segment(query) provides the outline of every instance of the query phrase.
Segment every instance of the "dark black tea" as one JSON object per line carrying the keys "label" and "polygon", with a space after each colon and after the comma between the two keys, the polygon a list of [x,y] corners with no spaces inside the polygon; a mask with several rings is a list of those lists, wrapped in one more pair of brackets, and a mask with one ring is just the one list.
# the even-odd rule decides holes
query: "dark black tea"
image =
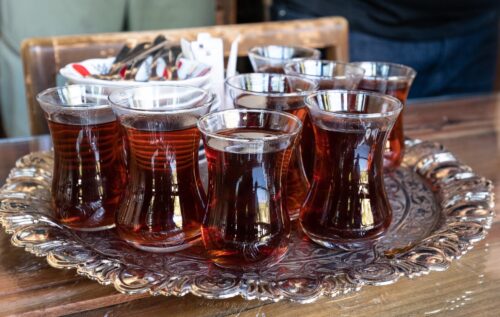
{"label": "dark black tea", "polygon": [[[282,202],[284,187],[282,183],[286,176],[283,172],[288,164],[291,152],[288,144],[281,144],[277,147],[255,146],[248,146],[243,143],[239,146],[217,146],[216,142],[209,142],[205,146],[208,163],[209,176],[208,201],[208,210],[202,229],[203,240],[210,258],[217,264],[224,267],[243,268],[277,262],[286,253],[290,230],[288,217]],[[235,138],[243,138],[262,139],[275,136],[286,136],[283,132],[264,129],[246,128],[238,128],[233,130],[219,131],[217,135]]]}
{"label": "dark black tea", "polygon": [[384,189],[382,176],[384,144],[384,138],[387,131],[373,131],[369,134],[362,131],[331,131],[318,126],[315,130],[316,142],[316,157],[314,174],[310,192],[301,214],[301,224],[303,229],[312,236],[329,236],[332,244],[336,241],[340,246],[348,241],[354,245],[359,241],[377,238],[387,230],[391,221],[391,211]]}
{"label": "dark black tea", "polygon": [[129,175],[125,198],[120,207],[117,217],[117,230],[121,237],[128,242],[140,248],[147,250],[159,251],[163,249],[174,251],[176,246],[185,247],[185,242],[189,242],[198,237],[204,213],[206,197],[201,182],[198,171],[198,150],[200,137],[198,129],[194,127],[181,130],[167,131],[154,131],[140,130],[129,127],[125,127],[128,140],[128,157]]}
{"label": "dark black tea", "polygon": [[75,229],[86,230],[97,230],[114,226],[115,214],[125,184],[126,174],[123,158],[123,147],[118,121],[98,124],[79,125],[58,123],[50,120],[48,122],[54,146],[54,171],[52,187],[52,196],[56,218],[65,224]]}

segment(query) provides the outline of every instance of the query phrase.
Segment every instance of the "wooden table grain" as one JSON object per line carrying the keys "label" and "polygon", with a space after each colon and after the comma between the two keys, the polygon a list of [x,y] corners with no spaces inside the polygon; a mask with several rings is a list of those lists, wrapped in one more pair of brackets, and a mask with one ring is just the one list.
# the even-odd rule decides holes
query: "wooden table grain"
{"label": "wooden table grain", "polygon": [[[323,298],[312,304],[297,304],[284,301],[276,303],[268,302],[248,301],[238,298],[223,300],[208,300],[189,295],[181,298],[143,295],[121,295],[111,286],[102,286],[85,278],[77,276],[74,270],[59,270],[49,267],[45,261],[10,245],[9,236],[0,231],[0,316],[187,316],[409,316],[500,316],[500,213],[498,213],[487,238],[459,260],[454,262],[448,270],[413,279],[404,278],[392,285],[380,287],[366,287],[359,293],[336,300]],[[431,99],[411,103],[405,111],[405,127],[407,136],[440,142],[453,152],[460,160],[469,165],[479,174],[490,179],[497,185],[495,191],[499,198],[500,164],[500,94],[441,99]],[[32,151],[50,149],[50,138],[46,136],[33,138],[0,140],[0,183],[1,185],[17,158]]]}

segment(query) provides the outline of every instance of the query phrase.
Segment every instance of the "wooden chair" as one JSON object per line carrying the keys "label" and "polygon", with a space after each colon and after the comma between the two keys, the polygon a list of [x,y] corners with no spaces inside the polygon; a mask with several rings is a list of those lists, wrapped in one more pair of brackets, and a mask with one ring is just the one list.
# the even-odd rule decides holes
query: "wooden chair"
{"label": "wooden chair", "polygon": [[175,41],[182,39],[194,40],[199,32],[206,32],[223,39],[227,57],[231,42],[240,34],[239,56],[246,56],[249,48],[258,45],[274,44],[297,45],[324,49],[326,54],[325,58],[348,61],[348,23],[343,17],[330,17],[317,19],[230,25],[215,26],[199,28],[175,29],[140,32],[129,32],[71,36],[36,38],[27,39],[22,43],[21,54],[23,62],[27,102],[31,131],[34,135],[48,133],[48,129],[41,110],[35,98],[37,94],[47,88],[56,86],[56,76],[60,68],[69,63],[91,58],[113,56],[126,43],[135,44],[142,41],[151,40],[160,33]]}

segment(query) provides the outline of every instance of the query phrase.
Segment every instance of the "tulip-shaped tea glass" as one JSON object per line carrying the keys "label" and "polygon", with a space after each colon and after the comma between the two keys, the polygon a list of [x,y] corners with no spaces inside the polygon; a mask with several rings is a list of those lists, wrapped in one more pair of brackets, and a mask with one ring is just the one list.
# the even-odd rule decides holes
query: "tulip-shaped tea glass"
{"label": "tulip-shaped tea glass", "polygon": [[[276,110],[288,112],[296,116],[303,122],[307,115],[307,108],[304,101],[305,96],[317,89],[317,83],[310,79],[280,74],[258,73],[242,74],[231,77],[226,80],[226,93],[229,100],[235,108]],[[313,141],[306,137],[312,133],[312,131],[302,131],[301,146],[295,147],[295,152],[292,157],[288,173],[287,183],[286,204],[292,220],[297,219],[300,208],[307,194],[309,183],[304,167],[313,164],[308,161],[303,163],[303,158],[308,156]],[[305,147],[305,156],[301,153]]]}
{"label": "tulip-shaped tea glass", "polygon": [[284,70],[286,74],[305,77],[317,81],[319,85],[319,90],[340,89],[356,89],[364,74],[364,69],[360,67],[346,63],[327,60],[314,60],[308,59],[306,60],[292,61],[285,65]]}
{"label": "tulip-shaped tea glass", "polygon": [[54,167],[51,190],[53,207],[55,218],[73,229],[88,231],[96,231],[114,227],[115,211],[118,205],[126,177],[126,173],[123,158],[123,145],[118,122],[108,103],[109,88],[95,85],[72,85],[48,89],[38,94],[37,99],[43,110],[48,123],[54,148]]}
{"label": "tulip-shaped tea glass", "polygon": [[[361,90],[374,91],[393,96],[400,100],[404,106],[412,84],[417,72],[410,67],[404,65],[381,62],[356,62],[350,64],[356,66],[361,67],[365,70],[365,74],[358,87]],[[399,166],[402,161],[404,151],[403,112],[401,112],[389,136],[384,155],[384,166],[391,170]]]}
{"label": "tulip-shaped tea glass", "polygon": [[288,248],[290,228],[289,218],[283,202],[287,166],[302,127],[301,121],[296,117],[287,113],[263,110],[232,109],[206,115],[199,120],[198,125],[203,137],[208,164],[208,205],[202,228],[203,241],[209,256],[215,264],[224,267],[247,270],[271,266],[281,260]]}
{"label": "tulip-shaped tea glass", "polygon": [[254,72],[269,73],[284,73],[284,65],[289,62],[305,59],[319,59],[321,55],[319,50],[311,48],[294,46],[272,45],[266,46],[259,46],[251,48],[248,52],[248,56],[252,65]]}
{"label": "tulip-shaped tea glass", "polygon": [[299,221],[303,231],[314,241],[327,248],[359,249],[368,247],[385,234],[391,222],[392,212],[384,187],[383,172],[383,153],[388,135],[402,108],[401,102],[393,97],[372,92],[337,90],[316,92],[305,99],[313,122],[316,141],[316,154],[313,179],[309,193],[301,211]]}
{"label": "tulip-shaped tea glass", "polygon": [[200,142],[200,135],[196,125],[197,119],[209,111],[213,101],[212,95],[203,89],[186,86],[145,86],[116,91],[108,97],[126,135],[128,148],[127,159],[129,175],[126,189],[117,213],[116,222],[117,230],[121,238],[139,249],[156,252],[171,252],[186,248],[199,239],[201,222],[203,218],[206,202],[206,197],[198,171],[198,150]]}
{"label": "tulip-shaped tea glass", "polygon": [[[341,62],[325,60],[312,60],[309,59],[305,60],[294,61],[286,64],[284,69],[286,74],[304,77],[318,82],[318,90],[339,89],[356,89],[364,74],[364,70],[360,67]],[[315,155],[314,146],[314,135],[310,117],[308,114],[303,122],[304,126],[302,136],[304,140],[302,151],[304,166],[308,179],[312,180],[314,156]]]}

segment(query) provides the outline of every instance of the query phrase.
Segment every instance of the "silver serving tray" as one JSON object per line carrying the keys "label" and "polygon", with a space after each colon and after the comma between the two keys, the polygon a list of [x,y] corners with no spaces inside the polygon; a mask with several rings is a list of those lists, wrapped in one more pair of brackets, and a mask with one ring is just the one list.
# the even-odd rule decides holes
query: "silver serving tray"
{"label": "silver serving tray", "polygon": [[478,241],[484,238],[494,216],[494,202],[491,182],[475,174],[470,167],[462,164],[439,144],[408,139],[404,163],[396,172],[386,176],[386,185],[393,209],[393,221],[389,232],[373,249],[353,252],[329,250],[310,242],[294,227],[289,251],[284,260],[274,267],[255,272],[238,272],[220,269],[206,260],[201,244],[174,254],[153,254],[134,249],[118,238],[114,230],[95,233],[75,232],[58,223],[50,215],[50,189],[53,161],[51,152],[32,153],[19,159],[0,191],[0,221],[7,233],[12,234],[12,244],[38,256],[45,257],[50,265],[57,268],[75,268],[79,274],[106,285],[113,284],[118,291],[129,294],[147,292],[154,294],[182,296],[189,293],[206,298],[227,298],[239,295],[246,299],[254,299],[278,301],[284,299],[305,303],[314,301],[321,296],[336,297],[360,290],[365,285],[384,285],[396,282],[402,276],[413,278],[434,271],[445,271],[452,261],[462,256]]}

